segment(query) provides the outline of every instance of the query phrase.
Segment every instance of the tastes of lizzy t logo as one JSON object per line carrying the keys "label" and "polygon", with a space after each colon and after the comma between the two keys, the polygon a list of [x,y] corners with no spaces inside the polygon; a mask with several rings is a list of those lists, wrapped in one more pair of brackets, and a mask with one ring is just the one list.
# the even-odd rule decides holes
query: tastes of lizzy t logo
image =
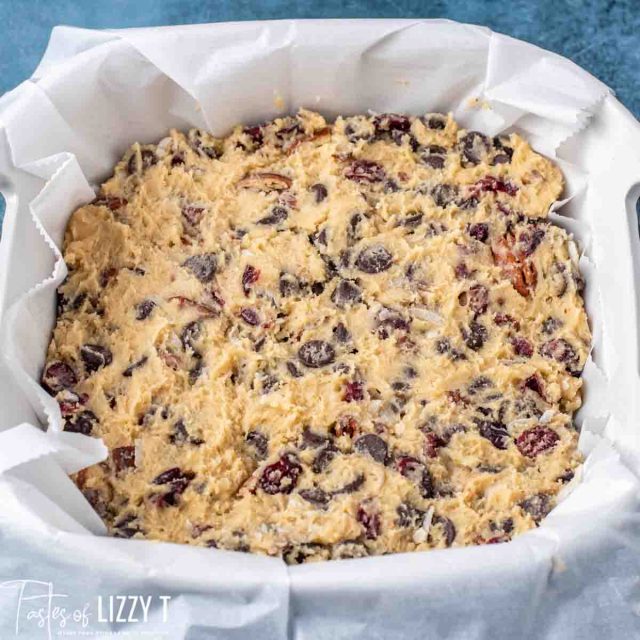
{"label": "tastes of lizzy t logo", "polygon": [[154,639],[166,634],[157,631],[157,623],[166,623],[168,618],[168,603],[172,596],[115,595],[99,596],[93,601],[78,603],[71,601],[69,594],[57,592],[52,582],[24,579],[1,582],[0,587],[5,593],[11,593],[15,604],[15,635],[30,639],[43,638],[50,640],[57,636],[71,637],[75,636],[90,637],[95,634],[101,637],[109,637],[113,625],[129,623],[136,623],[136,633],[142,637],[144,633],[142,625],[150,622],[150,613],[152,606],[160,608],[154,616],[154,628],[152,632]]}

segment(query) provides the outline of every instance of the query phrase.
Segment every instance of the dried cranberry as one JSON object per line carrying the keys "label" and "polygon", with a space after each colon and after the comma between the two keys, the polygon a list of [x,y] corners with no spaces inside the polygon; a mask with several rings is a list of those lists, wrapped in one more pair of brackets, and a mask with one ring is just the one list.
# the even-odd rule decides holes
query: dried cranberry
{"label": "dried cranberry", "polygon": [[471,188],[470,192],[473,196],[477,196],[482,193],[486,192],[493,193],[501,192],[512,196],[516,195],[518,188],[510,182],[506,182],[492,176],[486,176],[475,183]]}
{"label": "dried cranberry", "polygon": [[124,198],[112,196],[103,196],[96,199],[92,204],[96,206],[104,206],[108,207],[111,211],[115,211],[125,206],[129,202]]}
{"label": "dried cranberry", "polygon": [[529,457],[535,457],[541,453],[553,447],[559,442],[560,438],[558,434],[550,428],[540,425],[536,426],[521,433],[516,440],[516,445],[522,455]]}
{"label": "dried cranberry", "polygon": [[156,485],[171,484],[173,488],[178,488],[180,493],[184,492],[184,491],[190,483],[195,477],[195,473],[191,471],[183,471],[179,467],[175,467],[166,470],[155,477],[151,482]]}
{"label": "dried cranberry", "polygon": [[87,396],[82,396],[72,391],[65,389],[58,393],[60,393],[58,400],[62,416],[65,418],[76,414],[87,400]]}
{"label": "dried cranberry", "polygon": [[335,350],[329,343],[321,340],[312,340],[303,344],[298,351],[298,357],[303,364],[310,368],[319,368],[335,362]]}
{"label": "dried cranberry", "polygon": [[565,363],[569,366],[577,363],[578,357],[574,348],[563,338],[557,338],[543,344],[540,348],[540,353],[545,357],[553,359],[561,363]]}
{"label": "dried cranberry", "polygon": [[263,136],[262,127],[258,125],[250,127],[245,127],[242,132],[247,135],[251,140],[255,147],[260,147],[263,143]]}
{"label": "dried cranberry", "polygon": [[370,505],[361,504],[358,508],[356,516],[357,521],[363,526],[366,539],[375,540],[380,534],[381,528],[381,518],[379,513],[372,510]]}
{"label": "dried cranberry", "polygon": [[182,266],[189,270],[201,283],[207,283],[212,280],[217,270],[217,256],[213,253],[207,253],[203,254],[192,256],[185,261]]}
{"label": "dried cranberry", "polygon": [[242,286],[245,296],[248,296],[252,286],[259,279],[260,275],[260,271],[256,268],[251,265],[247,265],[244,270],[242,277]]}
{"label": "dried cranberry", "polygon": [[487,439],[497,448],[503,450],[507,449],[509,438],[509,434],[505,425],[498,421],[492,421],[475,419],[480,435]]}
{"label": "dried cranberry", "polygon": [[545,235],[545,229],[536,228],[533,232],[528,231],[524,231],[520,234],[518,242],[520,252],[525,256],[530,256],[541,243]]}
{"label": "dried cranberry", "polygon": [[99,345],[91,344],[84,344],[80,350],[80,355],[83,362],[88,373],[94,372],[102,367],[107,366],[112,363],[112,354],[110,350]]}
{"label": "dried cranberry", "polygon": [[425,455],[430,458],[436,458],[438,455],[438,449],[445,446],[446,442],[439,436],[434,432],[430,430],[425,432],[425,440],[424,447]]}
{"label": "dried cranberry", "polygon": [[489,225],[486,223],[477,223],[469,225],[468,230],[469,235],[480,242],[485,243],[489,236]]}
{"label": "dried cranberry", "polygon": [[253,308],[249,307],[246,307],[241,310],[240,315],[245,322],[251,326],[258,326],[260,323],[260,317],[257,311]]}
{"label": "dried cranberry", "polygon": [[143,320],[149,317],[156,305],[154,301],[149,299],[146,299],[136,305],[136,320]]}
{"label": "dried cranberry", "polygon": [[139,368],[145,365],[148,360],[148,356],[144,356],[137,361],[133,363],[123,371],[123,377],[132,377],[134,371]]}
{"label": "dried cranberry", "polygon": [[539,395],[544,399],[545,397],[544,388],[544,384],[542,378],[537,372],[527,378],[523,383],[523,387],[531,390],[535,392]]}
{"label": "dried cranberry", "polygon": [[42,382],[43,386],[52,396],[66,389],[73,387],[77,382],[77,377],[73,369],[65,363],[57,361],[47,365],[43,373]]}
{"label": "dried cranberry", "polygon": [[181,211],[182,215],[190,225],[195,226],[200,222],[204,215],[205,209],[203,206],[193,205],[184,205]]}
{"label": "dried cranberry", "polygon": [[130,469],[135,467],[135,446],[123,446],[114,448],[111,452],[111,456],[116,472],[118,473],[125,470]]}
{"label": "dried cranberry", "polygon": [[343,398],[344,401],[349,402],[360,401],[364,399],[364,386],[362,381],[356,380],[354,381],[346,382],[346,386]]}
{"label": "dried cranberry", "polygon": [[536,523],[538,523],[551,511],[552,507],[550,496],[547,494],[540,493],[532,496],[519,503],[519,505],[526,513],[530,514]]}
{"label": "dried cranberry", "polygon": [[511,316],[509,314],[501,313],[496,313],[493,320],[496,325],[501,326],[510,325],[514,327],[517,331],[520,327],[519,323]]}
{"label": "dried cranberry", "polygon": [[326,199],[328,195],[328,192],[326,186],[320,183],[316,183],[309,188],[314,194],[316,203],[320,203]]}
{"label": "dried cranberry", "polygon": [[295,486],[302,471],[302,467],[300,464],[296,455],[292,453],[285,453],[279,460],[265,467],[259,481],[259,485],[265,493],[272,495],[280,493],[287,494],[291,493]]}
{"label": "dried cranberry", "polygon": [[528,358],[532,356],[534,351],[533,346],[529,340],[520,336],[514,336],[511,341],[514,351],[516,355]]}
{"label": "dried cranberry", "polygon": [[361,289],[354,283],[348,280],[341,280],[338,284],[331,295],[331,301],[337,306],[341,308],[347,305],[360,302],[362,293]]}
{"label": "dried cranberry", "polygon": [[486,312],[489,302],[489,291],[485,286],[478,284],[471,286],[469,293],[469,304],[475,313],[480,315]]}
{"label": "dried cranberry", "polygon": [[387,444],[380,436],[370,433],[358,437],[353,444],[356,452],[369,455],[376,461],[382,464],[386,463],[388,452]]}
{"label": "dried cranberry", "polygon": [[299,495],[306,501],[316,506],[321,507],[325,507],[329,503],[331,496],[320,488],[316,487],[313,488],[300,490]]}
{"label": "dried cranberry", "polygon": [[353,161],[345,171],[345,177],[356,182],[367,182],[371,183],[380,182],[385,179],[385,172],[382,166],[375,162],[362,159]]}

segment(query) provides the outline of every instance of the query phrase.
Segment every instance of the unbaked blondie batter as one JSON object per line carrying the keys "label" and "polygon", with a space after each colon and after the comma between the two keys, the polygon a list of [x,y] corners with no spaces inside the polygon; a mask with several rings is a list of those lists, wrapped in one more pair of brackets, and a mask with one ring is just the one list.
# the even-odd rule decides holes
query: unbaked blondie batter
{"label": "unbaked blondie batter", "polygon": [[340,118],[330,125],[318,114],[303,110],[298,114],[255,127],[239,127],[223,140],[199,130],[172,133],[156,145],[133,145],[94,201],[76,210],[70,221],[63,246],[70,277],[59,288],[58,318],[43,375],[43,385],[59,402],[66,430],[103,438],[110,451],[108,460],[73,477],[114,536],[163,540],[281,556],[291,563],[505,541],[539,523],[581,460],[571,414],[580,406],[581,374],[591,344],[575,247],[564,230],[549,223],[547,214],[564,184],[559,170],[515,134],[493,138],[460,129],[451,117],[433,113],[420,118],[393,114]]}

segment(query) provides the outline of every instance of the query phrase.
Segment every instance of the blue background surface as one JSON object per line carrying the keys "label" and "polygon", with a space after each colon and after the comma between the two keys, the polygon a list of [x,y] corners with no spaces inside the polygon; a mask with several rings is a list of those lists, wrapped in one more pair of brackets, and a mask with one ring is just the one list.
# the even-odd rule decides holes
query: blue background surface
{"label": "blue background surface", "polygon": [[[0,93],[7,91],[29,77],[44,52],[51,29],[59,24],[96,28],[118,28],[240,20],[292,18],[446,18],[488,26],[492,29],[533,43],[566,56],[592,73],[612,88],[620,99],[636,116],[640,118],[640,0],[324,0],[320,2],[295,2],[284,0],[134,0],[0,0],[0,22],[3,26],[0,42]],[[4,208],[0,202],[0,220]]]}

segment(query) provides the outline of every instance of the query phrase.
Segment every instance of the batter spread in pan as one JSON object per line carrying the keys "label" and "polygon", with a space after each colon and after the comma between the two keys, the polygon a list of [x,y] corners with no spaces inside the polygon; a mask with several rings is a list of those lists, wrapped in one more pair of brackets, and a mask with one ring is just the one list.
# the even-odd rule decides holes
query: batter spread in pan
{"label": "batter spread in pan", "polygon": [[590,343],[575,246],[566,232],[546,219],[563,188],[560,170],[515,134],[493,138],[459,128],[452,118],[437,113],[415,118],[393,114],[340,118],[330,125],[318,114],[303,110],[298,114],[255,127],[239,127],[223,140],[198,130],[171,134],[156,145],[132,145],[94,202],[78,209],[71,218],[63,247],[70,274],[59,290],[58,317],[43,374],[43,385],[59,402],[66,430],[102,438],[111,452],[107,460],[73,477],[114,536],[162,540],[282,556],[290,563],[499,542],[536,526],[554,505],[558,491],[581,462],[572,414],[580,405],[581,378]]}

